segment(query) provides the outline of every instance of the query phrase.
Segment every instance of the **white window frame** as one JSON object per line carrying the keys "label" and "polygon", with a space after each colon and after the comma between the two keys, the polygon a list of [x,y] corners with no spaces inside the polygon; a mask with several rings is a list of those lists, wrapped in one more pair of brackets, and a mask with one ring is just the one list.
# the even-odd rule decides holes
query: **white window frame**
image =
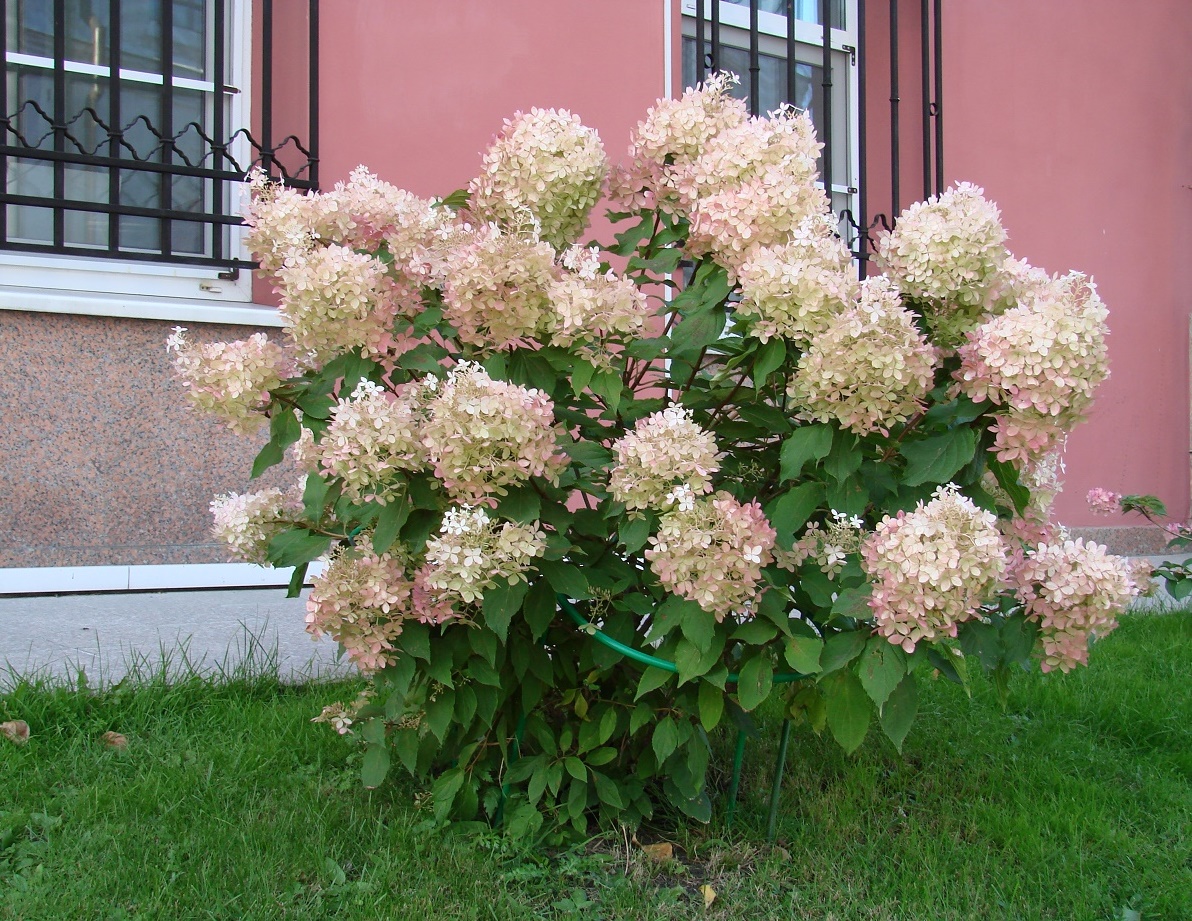
{"label": "white window frame", "polygon": [[[851,213],[857,215],[859,206],[860,168],[859,82],[858,77],[858,0],[845,0],[845,29],[832,25],[830,39],[832,52],[848,57],[848,67],[843,69],[833,68],[834,80],[843,77],[847,82],[844,95],[847,108],[844,121],[847,127],[846,148],[846,169],[843,177],[833,170],[832,196],[834,201],[844,197]],[[738,49],[747,49],[751,15],[748,6],[717,0],[704,0],[704,36],[706,42],[710,40],[710,11],[712,4],[718,2],[722,43]],[[781,41],[783,59],[786,51],[787,22],[784,15],[758,11],[759,35]],[[795,27],[796,43],[823,50],[823,25],[797,19]],[[681,0],[682,17],[681,38],[694,38],[695,31],[696,0]],[[834,146],[840,142],[834,130]],[[820,60],[806,62],[819,66]],[[763,53],[772,54],[763,48]]]}
{"label": "white window frame", "polygon": [[[282,325],[274,308],[252,303],[253,272],[243,268],[235,278],[219,277],[227,270],[218,266],[201,266],[152,261],[0,250],[0,309],[197,322],[276,326]],[[251,123],[252,0],[230,0],[227,27],[227,84],[244,90],[227,94],[227,135],[232,135],[237,128]],[[230,227],[229,252],[238,258],[248,259],[243,227]],[[110,77],[110,67],[68,60],[67,71]],[[164,76],[120,68],[120,77],[125,81],[161,84]],[[176,76],[171,79],[174,87],[214,92],[214,83]],[[226,182],[230,195],[228,213],[237,213],[243,207],[246,188]],[[230,151],[237,162],[248,163],[253,151],[242,135],[234,141]],[[34,56],[11,52],[7,56],[10,62],[46,66],[44,61]]]}

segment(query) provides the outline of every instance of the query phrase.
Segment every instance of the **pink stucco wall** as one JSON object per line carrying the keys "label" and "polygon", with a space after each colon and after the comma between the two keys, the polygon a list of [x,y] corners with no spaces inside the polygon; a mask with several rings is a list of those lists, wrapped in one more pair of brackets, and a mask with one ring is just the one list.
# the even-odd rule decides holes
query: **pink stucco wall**
{"label": "pink stucco wall", "polygon": [[1155,492],[1180,516],[1189,509],[1188,414],[1189,287],[1184,281],[1192,234],[1192,87],[1187,56],[1192,45],[1192,5],[1185,0],[1158,0],[1128,11],[1118,0],[1087,0],[1079,4],[1025,0],[949,0],[945,5],[945,167],[948,178],[973,180],[1001,205],[1013,252],[1050,271],[1077,269],[1092,274],[1110,311],[1112,379],[1103,386],[1090,421],[1075,432],[1069,443],[1066,490],[1058,506],[1060,520],[1073,525],[1107,523],[1089,516],[1082,497],[1094,484],[1125,492]]}

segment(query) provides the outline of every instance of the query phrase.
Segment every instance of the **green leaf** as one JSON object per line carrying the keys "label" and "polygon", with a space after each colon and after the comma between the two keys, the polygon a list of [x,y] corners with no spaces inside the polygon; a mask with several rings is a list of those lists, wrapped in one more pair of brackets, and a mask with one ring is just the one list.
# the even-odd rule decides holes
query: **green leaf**
{"label": "green leaf", "polygon": [[306,475],[303,493],[303,515],[312,522],[317,524],[322,517],[325,507],[330,485],[329,481],[314,473]]}
{"label": "green leaf", "polygon": [[305,529],[298,528],[289,530],[276,535],[270,542],[267,551],[267,558],[277,567],[286,568],[315,560],[329,549],[331,539],[325,535],[315,534]]}
{"label": "green leaf", "polygon": [[898,451],[907,461],[907,470],[902,482],[907,486],[934,483],[943,484],[948,482],[967,464],[972,460],[977,447],[977,432],[968,428],[958,428],[937,436],[918,441],[904,442]]}
{"label": "green leaf", "polygon": [[581,466],[590,468],[601,469],[606,467],[611,463],[612,454],[609,450],[593,442],[581,441],[563,445],[562,449],[570,458]]}
{"label": "green leaf", "polygon": [[372,540],[374,551],[379,554],[385,553],[392,545],[409,516],[411,507],[403,495],[402,496],[390,500],[382,509],[377,521]]}
{"label": "green leaf", "polygon": [[590,597],[588,582],[580,569],[571,564],[558,561],[539,560],[536,565],[556,592],[574,600],[580,600]]}
{"label": "green leaf", "polygon": [[447,196],[435,202],[435,206],[446,208],[456,211],[467,207],[470,201],[470,193],[465,187],[454,191]]}
{"label": "green leaf", "polygon": [[615,414],[619,409],[622,395],[623,383],[620,375],[616,372],[601,370],[594,375],[590,384],[591,391],[603,401],[609,411]]}
{"label": "green leaf", "polygon": [[700,720],[704,730],[710,732],[715,728],[721,720],[724,710],[724,692],[711,682],[705,680],[700,682],[698,696],[698,703]]}
{"label": "green leaf", "polygon": [[647,634],[646,641],[651,643],[663,638],[676,628],[681,626],[688,618],[697,618],[704,613],[697,603],[674,595],[668,595],[666,599],[655,609],[650,629]]}
{"label": "green leaf", "polygon": [[870,701],[859,679],[850,670],[843,670],[824,678],[821,684],[825,697],[827,724],[837,742],[850,754],[858,748],[867,734],[871,712]]}
{"label": "green leaf", "polygon": [[634,272],[643,270],[658,274],[670,275],[676,270],[683,255],[682,249],[665,249],[651,258],[645,259],[636,256],[630,259],[626,268],[626,272]]}
{"label": "green leaf", "polygon": [[541,497],[537,491],[528,486],[509,488],[506,495],[500,499],[496,509],[497,514],[512,521],[522,523],[528,523],[539,520],[541,513]]}
{"label": "green leaf", "polygon": [[411,656],[427,661],[431,659],[431,650],[429,628],[426,624],[406,622],[400,635],[399,643],[401,648]]}
{"label": "green leaf", "polygon": [[863,687],[880,712],[890,695],[905,675],[905,653],[883,637],[877,636],[870,639],[868,645],[857,666],[860,680]]}
{"label": "green leaf", "polygon": [[807,482],[789,490],[773,502],[767,505],[766,511],[772,525],[776,530],[778,543],[785,548],[789,549],[795,539],[795,535],[806,523],[823,501],[824,491],[822,484],[815,482]]}
{"label": "green leaf", "polygon": [[905,739],[917,713],[917,683],[913,675],[906,675],[890,695],[883,708],[880,717],[882,729],[900,753]]}
{"label": "green leaf", "polygon": [[362,759],[361,772],[362,783],[367,788],[376,788],[383,782],[390,766],[390,757],[388,749],[384,743],[367,745]]}
{"label": "green leaf", "polygon": [[455,698],[455,690],[448,688],[443,688],[438,691],[434,699],[427,702],[425,710],[427,726],[440,743],[444,741],[453,719]]}
{"label": "green leaf", "polygon": [[868,631],[854,630],[833,635],[826,639],[820,659],[821,670],[826,674],[836,671],[846,665],[861,654],[866,645],[868,637]]}
{"label": "green leaf", "polygon": [[591,773],[598,798],[607,805],[618,810],[624,809],[624,804],[619,787],[614,781],[605,775],[593,770]]}
{"label": "green leaf", "polygon": [[523,607],[524,616],[535,640],[539,639],[546,633],[558,610],[557,594],[546,579],[539,579],[530,590]]}
{"label": "green leaf", "polygon": [[647,542],[652,529],[653,522],[651,517],[643,517],[627,518],[624,524],[619,528],[618,537],[628,553],[635,553],[643,548]]}
{"label": "green leaf", "polygon": [[785,341],[781,338],[772,338],[759,348],[753,364],[753,377],[755,387],[759,388],[763,387],[769,374],[781,366],[786,358],[787,350]]}
{"label": "green leaf", "polygon": [[670,716],[666,716],[657,722],[652,737],[652,747],[660,769],[675,750],[678,744],[678,732],[675,722]]}
{"label": "green leaf", "polygon": [[780,482],[798,478],[807,462],[820,460],[828,455],[832,447],[833,431],[831,427],[825,424],[799,426],[784,442],[780,454]]}
{"label": "green leaf", "polygon": [[739,705],[746,711],[753,710],[769,696],[773,681],[773,668],[769,659],[765,654],[760,654],[747,661],[741,668],[737,684]]}
{"label": "green leaf", "polygon": [[797,635],[787,639],[784,651],[786,660],[793,669],[805,675],[812,675],[817,673],[821,670],[820,659],[824,646],[823,640],[819,637]]}
{"label": "green leaf", "polygon": [[648,666],[643,673],[634,698],[635,702],[647,693],[661,687],[668,682],[674,673],[654,666]]}
{"label": "green leaf", "polygon": [[583,762],[578,758],[574,756],[568,756],[564,762],[565,767],[569,774],[578,781],[585,782],[587,775],[587,769]]}
{"label": "green leaf", "polygon": [[1017,513],[1021,515],[1030,501],[1030,491],[1020,483],[1017,469],[1012,464],[1001,461],[991,454],[987,458],[987,465],[994,474],[998,483],[1010,498]]}
{"label": "green leaf", "polygon": [[714,615],[701,609],[698,604],[689,603],[684,609],[680,625],[683,635],[697,648],[701,655],[709,649],[716,627],[716,620]]}
{"label": "green leaf", "polygon": [[611,250],[620,256],[627,256],[634,252],[640,242],[650,237],[652,232],[652,221],[649,215],[646,215],[635,225],[619,234],[613,235],[617,245]]}
{"label": "green leaf", "polygon": [[505,642],[513,615],[519,610],[529,590],[527,583],[523,581],[511,584],[503,577],[484,593],[482,608],[486,624],[497,634],[501,642]]}
{"label": "green leaf", "polygon": [[741,624],[731,635],[731,639],[744,643],[758,646],[766,644],[777,635],[778,629],[775,624],[767,620],[759,619],[752,619]]}
{"label": "green leaf", "polygon": [[856,436],[842,430],[836,434],[832,448],[824,462],[824,468],[830,477],[839,483],[843,483],[859,469],[863,460],[863,456],[856,443]]}
{"label": "green leaf", "polygon": [[717,340],[723,330],[725,322],[725,314],[722,310],[704,309],[681,320],[671,332],[671,341],[670,356],[675,357],[694,357],[706,346]]}
{"label": "green leaf", "polygon": [[284,448],[271,438],[260,451],[256,457],[251,469],[250,477],[255,480],[268,468],[281,462],[284,458]]}
{"label": "green leaf", "polygon": [[458,767],[447,770],[438,777],[432,787],[433,808],[435,819],[440,822],[446,821],[449,816],[457,795],[464,783],[466,776],[462,768]]}
{"label": "green leaf", "polygon": [[994,624],[977,621],[970,621],[961,625],[958,634],[960,645],[965,655],[979,660],[984,667],[991,670],[996,668],[1002,663],[1002,648],[998,629]]}
{"label": "green leaf", "polygon": [[294,598],[299,596],[304,586],[308,567],[308,563],[302,563],[295,567],[288,584],[286,598]]}
{"label": "green leaf", "polygon": [[574,361],[570,376],[572,392],[576,396],[580,396],[587,387],[595,374],[596,368],[589,362],[577,357]]}

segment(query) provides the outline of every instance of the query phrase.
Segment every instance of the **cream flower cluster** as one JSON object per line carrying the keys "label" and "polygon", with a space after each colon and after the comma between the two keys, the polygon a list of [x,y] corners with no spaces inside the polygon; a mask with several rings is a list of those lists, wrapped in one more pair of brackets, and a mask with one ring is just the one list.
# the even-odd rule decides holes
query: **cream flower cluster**
{"label": "cream flower cluster", "polygon": [[1107,553],[1103,546],[1081,540],[1067,540],[1060,543],[1044,544],[1028,554],[1024,563],[1015,573],[1016,590],[1025,606],[1027,616],[1039,621],[1043,648],[1042,671],[1057,669],[1067,672],[1079,664],[1087,664],[1088,648],[1092,641],[1109,633],[1117,626],[1116,617],[1138,592],[1128,562]]}
{"label": "cream flower cluster", "polygon": [[612,447],[616,462],[610,474],[610,491],[616,500],[624,503],[627,509],[661,508],[674,499],[669,494],[676,485],[686,485],[697,495],[711,491],[711,477],[719,469],[714,436],[695,423],[690,410],[676,404],[637,421],[633,429],[615,442]]}
{"label": "cream flower cluster", "polygon": [[289,528],[291,522],[301,515],[303,508],[300,490],[285,492],[277,488],[270,488],[259,492],[242,494],[231,493],[216,496],[210,504],[213,521],[212,533],[217,540],[228,545],[234,558],[245,562],[271,567],[267,554],[269,543],[276,535]]}
{"label": "cream flower cluster", "polygon": [[764,342],[772,338],[788,338],[802,345],[827,329],[834,317],[844,312],[857,296],[858,282],[851,265],[852,255],[836,233],[833,219],[825,214],[806,219],[796,228],[789,242],[776,246],[756,249],[736,271],[742,294],[736,313],[751,324],[751,333]]}
{"label": "cream flower cluster", "polygon": [[277,274],[282,296],[280,311],[288,332],[297,347],[319,364],[342,352],[360,347],[366,357],[384,358],[400,351],[392,330],[395,318],[414,309],[420,303],[417,290],[409,284],[395,282],[379,259],[336,244],[290,255]]}
{"label": "cream flower cluster", "polygon": [[450,495],[463,501],[482,502],[505,493],[505,488],[539,475],[555,482],[568,459],[557,451],[556,441],[560,434],[554,423],[553,402],[541,391],[491,379],[481,365],[465,361],[452,371],[426,405],[426,420],[420,433],[427,458]]}
{"label": "cream flower cluster", "polygon": [[384,483],[393,470],[416,470],[424,466],[425,458],[421,443],[420,426],[422,419],[421,388],[409,387],[400,395],[392,394],[370,381],[363,380],[348,399],[338,401],[332,409],[329,424],[321,440],[312,447],[321,470],[344,480],[344,494],[354,499],[373,499],[383,505],[390,497]]}
{"label": "cream flower cluster", "polygon": [[788,394],[802,410],[802,417],[822,421],[837,420],[850,431],[863,434],[888,427],[913,415],[932,386],[936,353],[916,326],[913,315],[903,307],[889,280],[876,276],[861,283],[860,301],[813,338],[788,385]]}
{"label": "cream flower cluster", "polygon": [[519,112],[505,121],[503,130],[484,156],[482,173],[470,185],[474,212],[508,227],[520,223],[520,213],[528,211],[540,223],[542,239],[560,250],[577,239],[587,226],[590,212],[599,198],[608,169],[606,153],[596,131],[583,125],[578,117],[565,110],[533,108],[528,114]]}
{"label": "cream flower cluster", "polygon": [[832,579],[841,572],[850,555],[859,552],[865,535],[864,522],[861,518],[834,510],[826,528],[814,521],[810,523],[790,551],[775,550],[776,563],[781,567],[792,572],[809,559],[814,560],[822,571]]}
{"label": "cream flower cluster", "polygon": [[545,552],[545,536],[536,524],[526,525],[494,520],[481,508],[458,507],[448,509],[444,516],[439,534],[427,542],[425,571],[425,583],[428,588],[446,597],[469,603],[481,601],[484,593],[502,577],[514,583],[526,580],[525,574],[534,560]]}
{"label": "cream flower cluster", "polygon": [[956,636],[957,624],[971,618],[994,587],[1005,566],[1005,556],[995,516],[979,508],[952,487],[941,487],[927,504],[920,503],[915,510],[884,518],[862,546],[862,566],[875,585],[869,603],[873,612],[878,633],[910,654],[919,641],[932,641],[945,636]]}
{"label": "cream flower cluster", "polygon": [[246,433],[258,430],[265,420],[260,411],[269,403],[269,392],[294,370],[293,361],[281,346],[270,341],[264,333],[256,333],[245,340],[199,344],[189,342],[185,336],[185,328],[178,326],[167,340],[167,351],[171,353],[175,371],[186,385],[190,402],[199,409],[222,417],[233,431]]}
{"label": "cream flower cluster", "polygon": [[642,333],[649,311],[648,300],[644,292],[630,280],[611,272],[599,273],[599,257],[578,247],[574,247],[564,254],[564,266],[573,270],[562,274],[551,286],[548,295],[555,312],[551,341],[557,346],[570,347],[581,341],[593,343],[615,336],[630,338]]}
{"label": "cream flower cluster", "polygon": [[971,331],[959,352],[962,363],[955,376],[964,392],[977,401],[988,399],[1009,409],[1005,422],[998,425],[998,457],[1003,460],[1022,460],[1052,448],[1063,433],[1081,420],[1091,405],[1095,389],[1109,374],[1106,341],[1107,311],[1087,277],[1074,272],[1038,289],[1034,296]]}
{"label": "cream flower cluster", "polygon": [[323,242],[327,223],[325,216],[330,207],[322,196],[295,191],[269,179],[259,168],[248,175],[250,195],[244,211],[244,218],[248,231],[244,239],[249,251],[255,255],[262,269],[270,273],[278,271],[290,256],[306,252]]}
{"label": "cream flower cluster", "polygon": [[350,660],[366,673],[381,669],[392,661],[393,641],[402,631],[403,621],[415,616],[412,607],[412,583],[405,573],[406,561],[399,556],[344,549],[333,556],[322,573],[313,579],[313,586],[307,601],[306,630],[316,639],[326,633],[343,646]]}
{"label": "cream flower cluster", "polygon": [[692,500],[688,491],[688,499],[662,516],[657,534],[651,537],[644,555],[661,584],[674,594],[694,602],[721,621],[728,615],[748,613],[760,595],[759,586],[762,580],[762,568],[772,562],[776,533],[756,501],[743,504],[724,491]]}
{"label": "cream flower cluster", "polygon": [[894,230],[879,240],[878,259],[887,275],[895,279],[903,294],[918,301],[933,332],[934,340],[949,346],[981,319],[991,287],[1007,255],[1004,243],[1006,237],[997,207],[985,199],[983,189],[964,181],[941,194],[911,205],[899,216]]}
{"label": "cream flower cluster", "polygon": [[555,278],[555,253],[548,244],[528,235],[503,232],[494,226],[487,226],[470,235],[466,243],[453,250],[448,259],[449,268],[443,288],[445,312],[463,342],[485,349],[510,349],[526,339],[545,339],[553,323],[553,312],[549,292]]}

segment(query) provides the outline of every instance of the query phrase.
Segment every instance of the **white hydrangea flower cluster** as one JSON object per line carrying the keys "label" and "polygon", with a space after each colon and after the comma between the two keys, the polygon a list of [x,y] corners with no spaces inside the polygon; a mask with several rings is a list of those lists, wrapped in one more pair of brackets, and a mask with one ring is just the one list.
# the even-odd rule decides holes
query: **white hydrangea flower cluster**
{"label": "white hydrangea flower cluster", "polygon": [[426,404],[426,420],[420,433],[426,457],[449,494],[459,500],[473,502],[492,501],[492,496],[505,494],[505,487],[524,482],[532,476],[542,476],[555,483],[568,458],[556,449],[561,433],[554,423],[553,403],[542,391],[492,379],[480,364],[464,361],[451,372]]}
{"label": "white hydrangea flower cluster", "polygon": [[936,352],[916,326],[914,316],[902,306],[897,292],[886,278],[873,277],[860,284],[860,302],[836,318],[811,341],[788,385],[788,394],[801,409],[801,417],[822,421],[836,420],[848,430],[861,434],[884,429],[908,418],[917,411],[933,383]]}
{"label": "white hydrangea flower cluster", "polygon": [[470,182],[472,210],[507,227],[520,223],[519,212],[528,211],[540,223],[542,239],[559,251],[576,240],[587,226],[590,211],[599,199],[608,170],[608,160],[597,132],[583,125],[579,118],[566,110],[532,108],[528,114],[519,112],[505,121],[503,129],[485,155],[481,175]]}
{"label": "white hydrangea flower cluster", "polygon": [[[629,279],[619,276],[611,270],[599,273],[599,255],[578,247],[573,247],[564,254],[563,265],[572,271],[564,272],[551,284],[548,294],[555,313],[551,339],[553,344],[567,348],[581,341],[595,345],[610,337],[632,338],[641,334],[650,313],[646,294]],[[602,350],[591,349],[592,359],[603,359]]]}
{"label": "white hydrangea flower cluster", "polygon": [[256,333],[245,340],[198,344],[186,340],[184,327],[178,326],[167,340],[167,350],[171,355],[175,371],[185,384],[190,402],[198,409],[221,417],[234,432],[253,433],[264,424],[265,418],[261,413],[270,400],[269,392],[294,371],[294,362],[283,347],[270,341],[264,333]]}
{"label": "white hydrangea flower cluster", "polygon": [[860,551],[865,534],[865,523],[860,517],[833,510],[825,528],[815,521],[809,523],[800,539],[796,541],[790,551],[775,550],[775,557],[779,566],[793,572],[809,559],[814,560],[822,572],[833,578],[840,574],[850,555]]}
{"label": "white hydrangea flower cluster", "polygon": [[828,215],[816,215],[803,220],[785,244],[756,249],[736,271],[742,294],[736,315],[750,324],[750,332],[764,342],[772,338],[786,338],[803,345],[827,329],[834,317],[844,312],[858,296],[858,281],[852,266],[852,255],[836,233],[833,219]]}
{"label": "white hydrangea flower cluster", "polygon": [[950,486],[937,489],[930,503],[920,503],[915,510],[884,518],[861,547],[863,568],[875,585],[869,603],[875,617],[877,632],[910,654],[918,642],[956,635],[957,624],[971,618],[994,588],[1007,563],[995,515],[980,509]]}
{"label": "white hydrangea flower cluster", "polygon": [[771,563],[776,533],[756,501],[743,504],[725,491],[695,499],[689,487],[685,487],[676,507],[662,516],[657,534],[650,537],[645,556],[661,584],[674,594],[696,603],[721,621],[728,615],[748,615],[759,598],[763,567]]}
{"label": "white hydrangea flower cluster", "polygon": [[341,352],[360,347],[364,355],[382,360],[402,351],[393,333],[394,319],[415,310],[420,303],[418,291],[410,284],[396,281],[379,259],[336,244],[301,253],[291,253],[277,273],[281,295],[280,312],[288,332],[297,347],[308,354],[316,364],[329,360]]}
{"label": "white hydrangea flower cluster", "polygon": [[427,542],[425,577],[427,587],[446,599],[457,599],[465,604],[482,601],[484,592],[502,577],[513,583],[526,580],[525,574],[532,566],[532,560],[543,555],[546,545],[545,535],[536,524],[526,525],[494,520],[483,509],[464,506],[448,509],[444,516],[439,534]]}
{"label": "white hydrangea flower cluster", "polygon": [[216,496],[210,504],[213,521],[212,533],[216,540],[228,545],[235,559],[271,568],[267,555],[269,543],[275,536],[288,528],[292,522],[301,516],[303,509],[301,490],[282,491],[276,487],[256,492],[243,494],[231,493]]}
{"label": "white hydrangea flower cluster", "polygon": [[999,418],[997,447],[999,459],[1024,461],[1051,450],[1064,433],[1082,419],[1092,403],[1095,389],[1109,374],[1106,340],[1108,313],[1090,280],[1077,272],[1035,289],[1034,296],[971,331],[959,352],[962,363],[955,376],[964,392],[976,401],[989,400],[1006,406],[1009,412]]}
{"label": "white hydrangea flower cluster", "polygon": [[1027,616],[1040,622],[1043,650],[1042,670],[1046,672],[1056,668],[1066,673],[1079,664],[1086,664],[1091,641],[1109,634],[1117,625],[1116,617],[1138,592],[1129,561],[1107,554],[1105,547],[1079,539],[1041,545],[1027,554],[1025,561],[1014,573],[1015,588],[1026,609]]}
{"label": "white hydrangea flower cluster", "polygon": [[983,189],[964,181],[941,194],[911,205],[899,216],[894,229],[879,241],[877,257],[886,274],[895,279],[903,294],[915,300],[933,332],[933,338],[942,345],[951,345],[982,318],[993,285],[1008,255],[1004,245],[1006,236],[997,207],[985,199]]}
{"label": "white hydrangea flower cluster", "polygon": [[330,208],[324,197],[317,194],[305,194],[270,180],[262,170],[254,169],[247,178],[250,194],[243,214],[248,231],[244,239],[249,251],[255,255],[262,269],[270,273],[278,271],[290,256],[307,252],[324,242],[328,223],[326,215]]}
{"label": "white hydrangea flower cluster", "polygon": [[372,499],[384,505],[391,496],[384,483],[392,470],[418,470],[426,464],[420,431],[423,416],[421,388],[410,386],[399,394],[393,394],[371,381],[361,380],[348,400],[339,400],[331,411],[329,424],[320,441],[311,445],[320,470],[343,480],[345,495],[355,499]]}
{"label": "white hydrangea flower cluster", "polygon": [[714,436],[695,423],[690,410],[678,405],[671,406],[638,420],[633,429],[615,442],[612,447],[616,462],[610,474],[610,491],[616,500],[624,503],[627,509],[663,508],[673,500],[672,487],[686,485],[696,495],[711,491],[711,477],[719,469]]}
{"label": "white hydrangea flower cluster", "polygon": [[457,331],[461,341],[480,348],[497,350],[511,348],[528,339],[545,339],[553,324],[554,315],[549,292],[556,276],[555,254],[550,245],[529,234],[505,233],[494,225],[486,225],[468,236],[465,242],[451,251],[443,291],[446,316]]}

